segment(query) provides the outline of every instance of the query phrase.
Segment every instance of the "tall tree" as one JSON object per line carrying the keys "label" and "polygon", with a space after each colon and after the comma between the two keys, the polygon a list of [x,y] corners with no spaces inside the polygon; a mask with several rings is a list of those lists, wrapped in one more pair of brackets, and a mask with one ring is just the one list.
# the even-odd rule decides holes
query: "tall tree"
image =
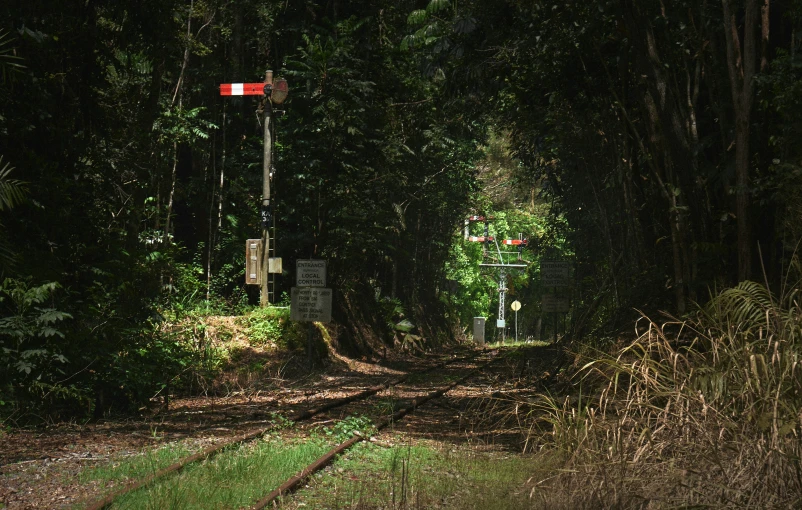
{"label": "tall tree", "polygon": [[754,95],[755,78],[758,59],[758,51],[757,38],[761,20],[763,25],[762,38],[763,49],[761,59],[765,62],[765,53],[768,42],[769,0],[765,0],[762,18],[758,12],[758,0],[745,0],[742,29],[743,37],[739,36],[739,24],[729,0],[722,0],[724,29],[726,44],[727,61],[735,122],[735,155],[736,199],[738,270],[738,280],[745,280],[751,278],[752,262],[751,226],[749,220],[750,192],[750,133]]}

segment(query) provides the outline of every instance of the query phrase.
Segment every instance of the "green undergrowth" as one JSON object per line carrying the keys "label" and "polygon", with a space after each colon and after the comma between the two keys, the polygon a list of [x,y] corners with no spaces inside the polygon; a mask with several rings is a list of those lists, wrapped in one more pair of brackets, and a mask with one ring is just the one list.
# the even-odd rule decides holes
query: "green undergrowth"
{"label": "green undergrowth", "polygon": [[383,446],[372,443],[360,443],[337,460],[327,471],[315,475],[307,487],[285,502],[285,508],[326,509],[420,508],[481,509],[515,509],[524,507],[528,501],[528,492],[524,489],[526,481],[538,471],[546,472],[549,465],[533,461],[533,456],[488,453],[445,445],[431,445],[427,444]]}
{"label": "green undergrowth", "polygon": [[145,489],[133,492],[119,499],[111,508],[118,509],[203,509],[236,508],[250,505],[270,492],[324,453],[331,447],[330,443],[322,438],[302,439],[284,439],[273,436],[224,452],[206,461],[186,467],[179,475],[169,477]]}
{"label": "green undergrowth", "polygon": [[305,330],[300,323],[290,321],[290,308],[274,307],[256,307],[243,316],[240,321],[244,328],[244,333],[251,345],[258,346],[273,344],[283,349],[290,350],[302,349],[305,345]]}
{"label": "green undergrowth", "polygon": [[371,419],[365,416],[359,415],[351,415],[337,422],[332,426],[319,429],[314,432],[319,434],[338,444],[346,441],[356,434],[364,436],[368,436],[375,432],[375,427]]}
{"label": "green undergrowth", "polygon": [[[187,466],[178,475],[169,475],[151,486],[124,496],[115,502],[112,508],[121,509],[219,508],[235,508],[252,504],[324,453],[335,444],[350,438],[355,432],[367,435],[373,431],[373,425],[367,417],[351,416],[330,427],[322,427],[314,430],[311,437],[302,438],[295,435],[289,422],[276,415],[274,419],[276,428],[261,440],[228,449],[205,461]],[[173,443],[134,456],[122,457],[106,465],[87,470],[78,477],[81,483],[95,481],[116,482],[115,487],[134,479],[140,479],[168,466],[193,452],[185,444]]]}
{"label": "green undergrowth", "polygon": [[239,309],[240,315],[215,315],[216,310],[201,308],[189,310],[180,315],[171,316],[161,328],[177,345],[181,346],[191,354],[187,359],[183,372],[172,380],[166,391],[182,394],[213,393],[224,394],[236,391],[253,391],[263,384],[283,380],[288,364],[286,360],[305,347],[306,334],[301,324],[289,320],[289,309],[285,307],[258,307],[250,309]]}
{"label": "green undergrowth", "polygon": [[154,449],[144,451],[138,454],[119,457],[104,465],[93,467],[82,472],[78,478],[81,483],[87,483],[92,481],[113,482],[126,482],[131,479],[142,478],[168,466],[183,457],[194,453],[187,445],[180,443],[171,443]]}

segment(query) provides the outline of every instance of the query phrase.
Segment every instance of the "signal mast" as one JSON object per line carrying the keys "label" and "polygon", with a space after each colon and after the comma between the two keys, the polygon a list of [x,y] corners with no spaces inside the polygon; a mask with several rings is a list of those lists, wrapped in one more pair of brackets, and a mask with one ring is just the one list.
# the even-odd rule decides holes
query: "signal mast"
{"label": "signal mast", "polygon": [[[270,184],[273,168],[272,160],[273,144],[273,103],[280,104],[286,100],[288,93],[288,84],[284,78],[274,79],[272,70],[266,70],[264,83],[226,83],[220,85],[220,96],[265,96],[263,107],[264,124],[263,151],[263,187],[260,207],[262,232],[261,239],[254,239],[246,241],[246,284],[260,286],[260,306],[269,306],[272,294],[275,302],[275,279],[271,278],[271,274],[281,274],[281,259],[270,255],[275,253],[275,223],[271,201],[271,189]],[[271,227],[273,232],[271,244]]]}
{"label": "signal mast", "polygon": [[[506,283],[507,270],[524,270],[529,266],[522,259],[523,247],[528,245],[528,241],[520,233],[518,239],[502,239],[502,244],[506,246],[517,246],[517,252],[502,252],[496,239],[489,235],[489,223],[495,219],[491,216],[470,216],[465,222],[464,239],[470,242],[483,242],[483,259],[490,259],[490,242],[494,243],[498,257],[498,263],[486,262],[479,263],[479,267],[498,268],[498,283],[499,303],[497,319],[497,328],[502,329],[502,339],[504,339],[506,323],[505,318],[505,299],[507,290]],[[470,223],[484,223],[484,236],[470,236]],[[503,254],[517,254],[517,263],[509,263],[505,262]]]}

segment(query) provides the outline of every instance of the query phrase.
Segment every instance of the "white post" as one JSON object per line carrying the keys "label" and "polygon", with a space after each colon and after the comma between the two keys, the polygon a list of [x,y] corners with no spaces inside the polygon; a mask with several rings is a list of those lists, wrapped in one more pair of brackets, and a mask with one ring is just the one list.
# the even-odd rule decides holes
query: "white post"
{"label": "white post", "polygon": [[521,307],[521,303],[519,301],[515,300],[516,301],[513,301],[511,305],[511,309],[515,312],[515,338],[516,344],[518,341],[518,322],[517,318],[518,312]]}

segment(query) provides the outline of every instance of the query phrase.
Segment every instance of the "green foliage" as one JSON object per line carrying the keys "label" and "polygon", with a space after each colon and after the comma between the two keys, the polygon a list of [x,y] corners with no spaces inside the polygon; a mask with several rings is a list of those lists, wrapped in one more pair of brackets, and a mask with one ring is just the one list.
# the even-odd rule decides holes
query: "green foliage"
{"label": "green foliage", "polygon": [[761,326],[769,312],[774,309],[774,299],[768,290],[761,284],[750,281],[743,281],[733,288],[725,290],[713,297],[704,308],[706,314],[712,322],[718,325],[731,325],[746,331],[753,330]]}
{"label": "green foliage", "polygon": [[[479,247],[462,245],[456,233],[472,211],[498,215],[493,234],[510,238],[522,233],[536,244],[526,256],[534,269],[542,256],[575,257],[574,333],[621,327],[633,307],[663,308],[692,300],[733,277],[732,249],[737,240],[732,204],[732,117],[721,6],[715,3],[562,4],[430,0],[416,5],[385,0],[311,3],[195,1],[90,2],[80,8],[65,2],[8,0],[0,8],[0,148],[29,184],[10,178],[8,163],[0,163],[1,262],[4,277],[39,282],[58,281],[71,294],[57,309],[74,317],[63,330],[64,375],[79,374],[69,382],[99,398],[107,390],[135,408],[188,367],[193,356],[161,330],[163,320],[203,313],[239,313],[259,299],[256,290],[243,285],[244,240],[260,235],[262,132],[254,113],[264,106],[257,97],[219,97],[219,83],[259,81],[268,67],[291,83],[288,101],[274,111],[273,202],[278,252],[288,269],[278,280],[277,296],[288,290],[294,260],[313,256],[327,259],[337,319],[353,321],[338,343],[354,351],[365,347],[359,332],[413,324],[421,337],[434,341],[475,315],[493,316],[495,281],[475,268]],[[752,126],[753,198],[762,215],[751,228],[766,256],[767,278],[774,289],[799,235],[800,155],[792,141],[799,139],[799,50],[773,38],[770,65],[758,78],[760,114]],[[250,325],[256,342],[292,342],[297,332],[278,319],[262,318]],[[510,278],[510,294],[535,307],[542,291],[536,270]],[[779,6],[775,18],[789,34],[799,15],[796,4]],[[448,279],[460,282],[459,290],[442,292]],[[143,371],[140,387],[132,374]]]}
{"label": "green foliage", "polygon": [[[407,23],[412,27],[420,27],[414,33],[406,35],[402,40],[400,46],[403,51],[419,47],[433,47],[436,54],[448,49],[449,44],[445,36],[451,27],[447,16],[441,16],[441,11],[445,11],[451,7],[449,0],[431,0],[425,8],[412,11],[407,18]],[[472,31],[476,26],[472,23],[466,24],[464,19],[458,25],[463,30]]]}
{"label": "green foliage", "polygon": [[115,507],[124,508],[167,508],[177,505],[185,505],[192,508],[237,508],[250,505],[280,485],[282,481],[294,475],[327,451],[330,445],[319,439],[296,441],[270,437],[266,440],[249,443],[223,452],[209,461],[188,466],[178,476],[174,476],[141,490],[130,493],[115,503]]}
{"label": "green foliage", "polygon": [[409,332],[415,327],[412,323],[405,319],[406,315],[406,311],[403,304],[400,299],[385,297],[380,302],[383,319],[389,331],[399,331],[405,333]]}
{"label": "green foliage", "polygon": [[245,327],[245,334],[251,344],[260,346],[275,345],[282,349],[294,350],[306,347],[304,331],[300,324],[289,320],[290,312],[289,308],[264,307],[258,307],[253,309],[241,319]]}
{"label": "green foliage", "polygon": [[527,478],[535,476],[539,479],[547,478],[555,463],[546,459],[483,452],[479,453],[474,449],[440,448],[420,442],[413,445],[407,444],[393,445],[361,443],[338,459],[333,472],[298,492],[296,497],[302,505],[312,508],[402,508],[406,507],[468,509],[492,508],[501,510],[525,508],[531,504],[527,491],[516,490],[526,483]]}
{"label": "green foliage", "polygon": [[5,84],[13,78],[26,67],[21,63],[22,59],[16,55],[12,46],[13,40],[9,35],[8,30],[0,30],[0,76],[2,76],[2,83]]}
{"label": "green foliage", "polygon": [[126,454],[123,458],[113,459],[110,464],[87,468],[78,475],[79,480],[83,483],[94,481],[116,481],[123,482],[151,475],[182,458],[192,453],[185,445],[178,443],[172,443],[149,450],[143,451],[136,455]]}
{"label": "green foliage", "polygon": [[270,417],[271,415],[270,421],[273,430],[284,430],[292,428],[297,424],[288,418],[284,415],[276,412],[271,412]]}
{"label": "green foliage", "polygon": [[159,139],[162,143],[186,143],[208,139],[210,131],[219,128],[215,124],[202,118],[201,114],[207,109],[202,107],[187,109],[183,109],[179,107],[173,107],[162,112],[161,116],[156,120],[153,126],[154,132],[158,133]]}
{"label": "green foliage", "polygon": [[331,427],[323,428],[323,433],[325,437],[338,444],[343,442],[349,439],[355,435],[369,436],[375,431],[375,427],[370,418],[365,416],[357,415],[353,415],[337,421],[337,423]]}
{"label": "green foliage", "polygon": [[7,161],[4,165],[0,155],[0,165],[3,165],[0,169],[0,211],[9,210],[19,204],[23,203],[25,199],[26,189],[26,184],[22,181],[14,179],[10,179],[9,175],[13,169]]}
{"label": "green foliage", "polygon": [[3,312],[0,322],[0,348],[3,354],[0,358],[3,368],[0,378],[0,392],[10,400],[24,400],[46,393],[51,394],[54,387],[55,379],[65,376],[64,368],[68,361],[63,352],[65,335],[61,329],[63,322],[73,318],[70,314],[58,310],[55,306],[55,294],[60,288],[59,283],[53,282],[33,286],[29,280],[21,280],[6,278],[0,287],[0,302]]}
{"label": "green foliage", "polygon": [[[3,156],[0,155],[0,190],[0,212],[9,210],[19,204],[24,202],[27,189],[25,183],[16,179],[9,178],[9,174],[13,169],[8,162],[3,165]],[[11,267],[14,262],[15,254],[5,233],[5,229],[0,222],[0,269],[6,269]]]}
{"label": "green foliage", "polygon": [[[489,235],[498,240],[500,251],[492,242],[487,258],[483,259],[483,247],[481,243],[459,241],[451,247],[451,258],[446,264],[446,278],[458,282],[456,288],[445,297],[463,329],[471,327],[473,317],[483,316],[493,321],[498,309],[498,272],[479,268],[480,262],[499,262],[498,251],[509,252],[501,255],[506,263],[519,263],[513,248],[501,244],[502,239],[518,239],[519,234],[530,243],[521,253],[521,262],[531,264],[525,271],[510,271],[507,277],[507,302],[517,299],[528,306],[528,313],[522,315],[519,328],[527,337],[537,334],[536,322],[541,315],[537,311],[543,290],[539,277],[539,260],[547,253],[552,257],[569,257],[570,252],[565,244],[565,238],[557,234],[552,236],[555,221],[547,204],[543,204],[539,182],[525,182],[520,162],[509,154],[509,139],[491,131],[487,145],[483,148],[484,158],[478,162],[480,179],[491,192],[484,195],[478,206],[482,214],[494,217],[489,226]],[[476,223],[469,227],[469,236],[484,236],[484,223]]]}

